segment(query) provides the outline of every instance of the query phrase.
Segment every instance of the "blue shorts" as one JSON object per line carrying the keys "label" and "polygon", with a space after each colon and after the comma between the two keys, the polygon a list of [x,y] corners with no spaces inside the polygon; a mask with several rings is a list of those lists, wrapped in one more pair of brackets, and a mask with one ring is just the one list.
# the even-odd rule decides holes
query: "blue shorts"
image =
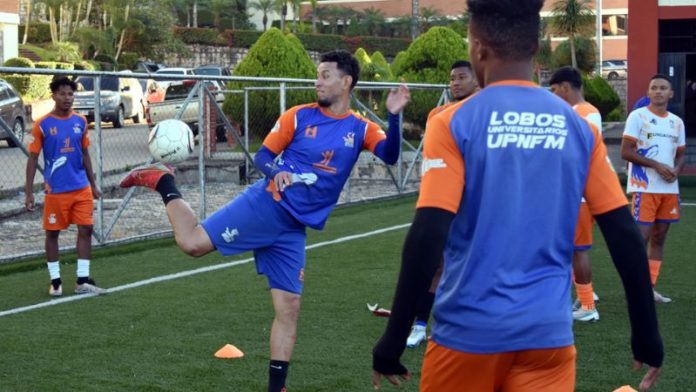
{"label": "blue shorts", "polygon": [[272,195],[263,188],[263,182],[259,181],[201,223],[217,250],[223,255],[233,255],[254,250],[257,272],[266,275],[270,288],[279,289],[301,295],[303,286],[305,259],[306,227],[299,222],[278,203],[273,200]]}

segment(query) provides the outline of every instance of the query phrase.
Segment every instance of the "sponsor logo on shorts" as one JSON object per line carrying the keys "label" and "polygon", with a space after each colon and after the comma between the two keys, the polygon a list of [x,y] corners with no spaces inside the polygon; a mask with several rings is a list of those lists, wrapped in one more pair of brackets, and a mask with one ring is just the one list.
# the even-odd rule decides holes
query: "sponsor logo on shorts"
{"label": "sponsor logo on shorts", "polygon": [[674,207],[670,212],[670,214],[675,215],[679,214],[678,213],[678,211],[676,207]]}
{"label": "sponsor logo on shorts", "polygon": [[48,220],[49,224],[56,224],[57,221],[55,213],[51,213],[48,218]]}
{"label": "sponsor logo on shorts", "polygon": [[226,243],[230,243],[234,241],[235,239],[239,234],[239,232],[237,228],[231,229],[227,226],[225,230],[222,234],[222,238]]}

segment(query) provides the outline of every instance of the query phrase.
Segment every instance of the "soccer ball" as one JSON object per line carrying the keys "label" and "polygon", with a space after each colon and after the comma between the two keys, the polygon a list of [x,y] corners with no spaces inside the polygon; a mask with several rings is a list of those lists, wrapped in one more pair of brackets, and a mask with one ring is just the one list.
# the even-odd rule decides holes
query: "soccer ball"
{"label": "soccer ball", "polygon": [[175,163],[180,162],[188,158],[193,151],[194,145],[194,137],[192,132],[188,125],[180,120],[172,119],[168,119],[158,123],[150,132],[148,142],[150,152],[154,159],[161,162],[170,163]]}

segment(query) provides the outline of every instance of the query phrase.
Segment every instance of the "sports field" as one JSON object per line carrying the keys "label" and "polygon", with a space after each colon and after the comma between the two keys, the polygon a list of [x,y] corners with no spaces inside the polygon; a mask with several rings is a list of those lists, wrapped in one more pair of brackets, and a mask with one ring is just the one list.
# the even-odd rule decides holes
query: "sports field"
{"label": "sports field", "polygon": [[[168,239],[97,250],[92,263],[93,276],[101,286],[115,289],[105,297],[72,299],[75,255],[61,257],[65,296],[54,305],[27,309],[22,307],[52,302],[47,296],[48,278],[43,259],[0,267],[0,391],[266,391],[269,327],[273,315],[265,278],[257,276],[249,254],[236,258],[224,258],[215,254],[198,260],[183,255]],[[324,232],[309,231],[308,243],[317,245],[308,251],[303,304],[295,350],[288,381],[289,391],[371,391],[371,347],[383,330],[386,319],[375,317],[365,309],[369,301],[389,308],[400,261],[400,251],[407,228],[403,226],[412,220],[415,198],[409,198],[336,209]],[[657,306],[667,353],[663,376],[655,391],[696,391],[693,353],[696,349],[696,325],[693,314],[696,308],[694,246],[696,235],[696,206],[686,205],[683,209],[683,220],[669,232],[666,254],[658,289],[675,300],[672,304]],[[631,372],[628,323],[621,286],[602,240],[596,233],[593,254],[595,288],[601,298],[599,323],[576,325],[578,356],[577,391],[610,391],[627,383],[637,388],[641,374]],[[416,377],[401,390],[416,392],[423,348],[407,350],[403,358]],[[227,342],[236,345],[247,355],[240,360],[219,360],[212,354]],[[209,266],[223,268],[179,277],[170,275]],[[696,204],[696,188],[684,189],[683,202]],[[346,237],[376,231],[361,238]]]}

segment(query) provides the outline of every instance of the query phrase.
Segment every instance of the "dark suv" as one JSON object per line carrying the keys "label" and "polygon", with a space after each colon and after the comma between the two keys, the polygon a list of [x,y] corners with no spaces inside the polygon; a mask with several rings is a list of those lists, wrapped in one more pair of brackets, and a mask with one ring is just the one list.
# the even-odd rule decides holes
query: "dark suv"
{"label": "dark suv", "polygon": [[[20,96],[10,84],[4,80],[0,79],[0,115],[5,122],[12,130],[19,142],[23,142],[25,131],[26,120],[25,115],[25,106]],[[0,127],[0,140],[6,140],[9,147],[17,147],[17,143],[8,135],[4,128]]]}

